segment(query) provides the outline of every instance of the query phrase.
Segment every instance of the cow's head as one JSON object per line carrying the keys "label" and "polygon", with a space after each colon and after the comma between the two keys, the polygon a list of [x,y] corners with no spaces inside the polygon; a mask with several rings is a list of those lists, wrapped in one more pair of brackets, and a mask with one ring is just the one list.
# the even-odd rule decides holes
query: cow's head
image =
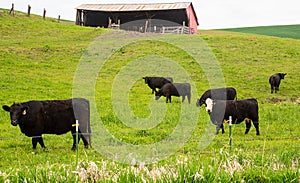
{"label": "cow's head", "polygon": [[143,78],[145,82],[145,84],[149,84],[148,83],[149,78],[147,77],[143,77]]}
{"label": "cow's head", "polygon": [[284,79],[284,78],[287,73],[279,73],[280,79]]}
{"label": "cow's head", "polygon": [[215,104],[214,100],[210,99],[212,98],[207,98],[205,102],[206,106],[206,110],[209,114],[210,113],[213,111],[213,105]]}
{"label": "cow's head", "polygon": [[196,106],[199,107],[200,107],[204,104],[206,104],[204,100],[201,98],[199,99],[197,99]]}
{"label": "cow's head", "polygon": [[159,91],[155,92],[155,100],[158,100],[163,94],[161,88]]}
{"label": "cow's head", "polygon": [[201,100],[197,99],[196,104],[197,107],[200,107],[200,101]]}
{"label": "cow's head", "polygon": [[15,103],[10,107],[6,105],[2,106],[2,107],[5,111],[10,112],[11,123],[14,127],[15,126],[19,124],[19,121],[21,117],[26,115],[27,113],[28,107],[26,106],[21,105],[23,104],[15,104]]}

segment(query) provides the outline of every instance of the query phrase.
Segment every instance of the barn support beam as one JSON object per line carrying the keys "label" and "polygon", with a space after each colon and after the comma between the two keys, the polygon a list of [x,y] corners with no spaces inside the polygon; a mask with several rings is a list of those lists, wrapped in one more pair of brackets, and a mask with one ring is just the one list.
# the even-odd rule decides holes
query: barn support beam
{"label": "barn support beam", "polygon": [[83,15],[83,10],[79,10],[78,8],[76,16],[76,25],[84,26],[82,25],[84,25],[83,18],[82,19]]}
{"label": "barn support beam", "polygon": [[145,29],[144,31],[146,34],[147,30],[149,21],[147,19],[145,23]]}
{"label": "barn support beam", "polygon": [[108,21],[108,28],[111,28],[112,22],[112,20],[109,16]]}

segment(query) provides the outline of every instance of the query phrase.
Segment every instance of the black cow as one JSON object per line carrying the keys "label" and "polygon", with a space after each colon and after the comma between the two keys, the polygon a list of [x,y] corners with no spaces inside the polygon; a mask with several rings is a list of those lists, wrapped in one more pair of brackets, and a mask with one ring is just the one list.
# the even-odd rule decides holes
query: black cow
{"label": "black cow", "polygon": [[46,148],[43,141],[42,134],[53,134],[60,135],[71,131],[73,138],[73,143],[72,150],[76,150],[76,119],[79,123],[79,139],[82,138],[85,147],[87,147],[91,144],[90,135],[91,131],[90,126],[90,116],[89,101],[85,99],[81,98],[73,98],[75,99],[63,100],[45,100],[39,101],[35,100],[22,103],[15,103],[9,107],[10,106],[4,105],[2,108],[6,111],[10,112],[11,124],[15,126],[19,125],[22,133],[29,137],[32,137],[32,143],[33,149],[37,149],[36,148],[38,142],[41,146],[41,147]]}
{"label": "black cow", "polygon": [[170,77],[165,77],[167,78],[161,77],[147,77],[147,76],[142,78],[145,80],[145,84],[149,84],[148,85],[152,90],[152,95],[155,91],[156,93],[156,88],[157,88],[161,89],[162,86],[167,83],[172,83],[173,81],[174,80]]}
{"label": "black cow", "polygon": [[222,133],[224,133],[223,121],[224,122],[225,120],[225,122],[229,120],[229,116],[232,116],[232,124],[238,124],[245,120],[246,122],[246,129],[245,133],[246,135],[249,131],[251,126],[251,119],[256,129],[256,135],[260,135],[259,128],[258,103],[256,99],[252,98],[251,99],[239,100],[213,100],[209,98],[207,98],[205,104],[206,102],[206,111],[209,113],[212,123],[216,125],[216,134],[218,134],[219,130],[222,129]]}
{"label": "black cow", "polygon": [[221,88],[211,89],[204,92],[200,98],[200,99],[197,100],[196,105],[196,106],[200,107],[201,105],[205,104],[206,99],[209,98],[213,99],[214,100],[232,100],[236,99],[236,93],[237,93],[235,88],[231,87],[227,88]]}
{"label": "black cow", "polygon": [[271,88],[271,93],[273,93],[274,89],[276,94],[278,90],[279,92],[279,86],[282,78],[283,80],[284,78],[287,73],[275,73],[277,74],[272,74],[274,75],[270,76],[269,81]]}
{"label": "black cow", "polygon": [[166,102],[167,104],[169,100],[171,104],[171,96],[182,96],[182,102],[184,102],[185,98],[186,95],[188,99],[189,104],[190,103],[191,93],[191,87],[189,83],[168,83],[164,85],[160,90],[156,92],[155,97],[156,95],[155,99],[158,100],[161,96],[165,96],[166,98]]}

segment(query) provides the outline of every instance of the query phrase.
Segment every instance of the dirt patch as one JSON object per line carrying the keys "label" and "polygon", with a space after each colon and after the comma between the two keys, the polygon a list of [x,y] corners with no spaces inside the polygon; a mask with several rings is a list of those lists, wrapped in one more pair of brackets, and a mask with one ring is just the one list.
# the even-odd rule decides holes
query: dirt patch
{"label": "dirt patch", "polygon": [[271,103],[287,102],[300,103],[300,98],[295,98],[297,97],[293,98],[288,98],[284,99],[278,98],[266,98],[266,102],[267,101]]}
{"label": "dirt patch", "polygon": [[122,39],[139,38],[152,37],[157,36],[161,36],[164,34],[156,33],[143,33],[131,31],[117,30],[113,30],[107,33],[103,34],[96,38],[96,40],[109,39]]}

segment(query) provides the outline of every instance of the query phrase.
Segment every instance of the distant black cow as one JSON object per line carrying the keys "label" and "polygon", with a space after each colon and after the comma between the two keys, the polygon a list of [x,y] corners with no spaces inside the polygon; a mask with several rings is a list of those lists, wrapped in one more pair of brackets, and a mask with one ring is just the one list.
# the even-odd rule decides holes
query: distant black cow
{"label": "distant black cow", "polygon": [[282,78],[283,80],[284,78],[286,74],[287,73],[275,73],[277,74],[272,74],[274,75],[270,76],[269,81],[271,88],[271,93],[273,93],[274,89],[276,94],[278,90],[279,92],[279,86]]}
{"label": "distant black cow", "polygon": [[216,125],[216,135],[221,128],[223,134],[224,132],[223,122],[226,121],[225,122],[229,120],[229,116],[232,116],[232,124],[238,124],[245,120],[246,122],[246,129],[245,133],[246,135],[249,131],[251,126],[251,119],[256,129],[256,135],[260,135],[259,128],[258,103],[256,99],[253,98],[244,100],[213,100],[209,98],[207,98],[205,104],[206,102],[206,111],[209,113],[212,123]]}
{"label": "distant black cow", "polygon": [[227,88],[221,88],[211,89],[204,92],[200,98],[200,99],[197,100],[196,105],[196,106],[200,107],[201,105],[205,104],[206,99],[209,98],[216,100],[232,100],[236,99],[236,95],[237,93],[235,88],[231,87]]}
{"label": "distant black cow", "polygon": [[191,93],[191,87],[189,83],[167,83],[158,91],[157,91],[155,95],[157,97],[154,99],[158,100],[161,96],[165,96],[166,98],[166,102],[167,104],[169,100],[171,104],[171,96],[182,96],[182,102],[184,102],[185,98],[186,95],[188,99],[189,104],[190,103]]}
{"label": "distant black cow", "polygon": [[168,83],[172,83],[173,81],[174,80],[170,77],[165,77],[167,78],[161,77],[147,77],[147,76],[142,78],[145,80],[145,84],[149,84],[148,85],[152,90],[152,95],[155,91],[156,93],[156,88],[160,88],[159,89],[165,84]]}
{"label": "distant black cow", "polygon": [[78,119],[79,125],[79,140],[81,136],[86,148],[91,143],[90,138],[90,116],[89,101],[85,99],[81,98],[73,98],[75,99],[63,100],[52,100],[34,101],[30,101],[22,103],[15,103],[9,107],[10,106],[4,105],[2,108],[6,111],[10,112],[11,124],[15,126],[19,125],[22,133],[29,137],[32,137],[32,141],[33,149],[37,149],[36,148],[38,142],[41,146],[41,147],[46,148],[43,141],[42,134],[53,134],[60,135],[71,131],[73,136],[73,143],[72,150],[76,150],[76,125],[74,125]]}

